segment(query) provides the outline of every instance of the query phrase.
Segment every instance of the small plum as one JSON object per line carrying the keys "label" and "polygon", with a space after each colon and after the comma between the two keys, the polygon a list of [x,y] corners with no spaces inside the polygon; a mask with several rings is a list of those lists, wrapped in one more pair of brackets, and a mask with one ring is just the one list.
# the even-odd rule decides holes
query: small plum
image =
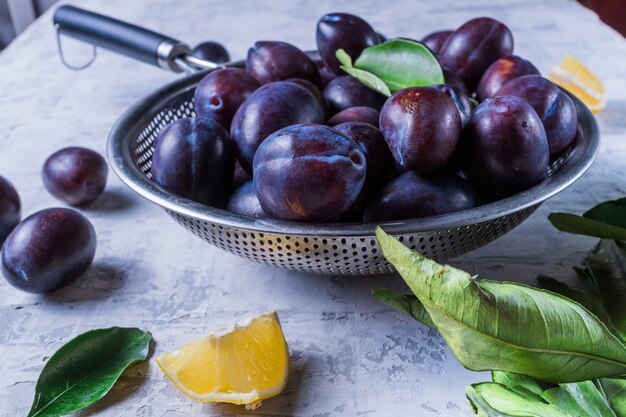
{"label": "small plum", "polygon": [[461,120],[458,109],[452,99],[435,87],[411,87],[399,91],[390,97],[385,104],[381,112],[380,123],[380,129],[395,159],[406,168],[419,172],[429,172],[445,166],[451,158],[456,148],[461,130]]}
{"label": "small plum", "polygon": [[202,79],[197,86],[194,95],[194,106],[198,117],[202,117],[213,118],[226,129],[230,129],[231,122],[235,113],[240,106],[254,91],[260,87],[259,83],[251,76],[243,70],[235,68],[226,68],[216,70],[211,72]]}
{"label": "small plum", "polygon": [[289,78],[301,78],[310,81],[316,85],[321,86],[320,74],[315,64],[308,55],[296,47],[286,42],[274,41],[258,41],[248,51],[246,62],[246,71],[262,85],[272,82],[285,80]]}
{"label": "small plum", "polygon": [[440,215],[473,208],[479,204],[475,191],[469,182],[455,175],[444,173],[418,174],[412,171],[408,171],[395,179],[382,189],[378,196],[368,206],[365,211],[363,221],[367,223],[418,218]]}
{"label": "small plum", "polygon": [[193,56],[207,61],[219,64],[229,62],[230,58],[229,54],[225,47],[219,43],[212,41],[205,41],[195,46],[192,51]]}
{"label": "small plum", "polygon": [[200,118],[182,118],[166,126],[159,134],[156,140],[151,169],[152,180],[167,190],[179,196],[213,206],[220,207],[225,204],[230,194],[233,180],[235,158],[232,143],[225,129],[213,119]]}
{"label": "small plum", "polygon": [[477,88],[476,92],[478,100],[482,101],[495,95],[501,87],[509,81],[520,76],[527,75],[540,75],[538,69],[529,61],[515,55],[511,55],[497,60],[489,66],[482,76]]}
{"label": "small plum", "polygon": [[106,161],[98,152],[82,147],[69,147],[60,150],[51,155],[45,162],[42,171],[42,178],[45,187],[51,195],[68,204],[76,206],[86,205],[95,200],[105,189],[108,172],[108,167]]}
{"label": "small plum", "polygon": [[577,113],[573,101],[560,88],[550,81],[538,75],[526,75],[513,79],[505,84],[495,95],[500,96],[515,96],[523,99],[536,111],[542,122],[545,130],[550,151],[550,157],[555,158],[571,145],[576,135],[577,121]]}
{"label": "small plum", "polygon": [[252,180],[249,180],[235,190],[232,195],[227,205],[228,210],[235,213],[247,216],[259,218],[266,218],[270,217],[263,209],[260,203]]}
{"label": "small plum", "polygon": [[538,115],[523,99],[513,96],[496,96],[481,103],[473,112],[469,122],[464,129],[459,151],[464,156],[460,160],[461,169],[466,178],[471,181],[482,196],[489,200],[501,198],[518,192],[538,183],[546,177],[549,157],[548,144],[544,128]]}
{"label": "small plum", "polygon": [[374,109],[366,106],[357,106],[342,110],[329,119],[326,123],[330,126],[335,126],[339,124],[351,122],[361,122],[368,123],[377,128],[379,127],[380,112]]}
{"label": "small plum", "polygon": [[2,273],[9,283],[21,290],[33,293],[47,293],[68,284],[84,273],[92,263],[96,249],[96,235],[93,227],[87,218],[75,210],[64,208],[50,208],[38,212],[28,217],[18,224],[5,241],[1,253]]}
{"label": "small plum", "polygon": [[299,124],[286,127],[274,133],[261,143],[254,158],[254,185],[262,207],[268,213],[280,219],[305,221],[323,221],[336,217],[348,209],[355,201],[363,186],[366,174],[366,161],[364,153],[354,141],[329,126],[307,124]]}
{"label": "small plum", "polygon": [[0,246],[8,235],[19,222],[21,218],[21,204],[19,196],[13,184],[0,175]]}

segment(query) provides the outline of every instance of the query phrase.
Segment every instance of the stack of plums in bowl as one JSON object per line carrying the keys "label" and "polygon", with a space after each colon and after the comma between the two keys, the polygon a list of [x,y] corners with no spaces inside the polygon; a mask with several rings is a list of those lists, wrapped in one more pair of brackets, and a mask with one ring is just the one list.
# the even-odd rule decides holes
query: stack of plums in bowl
{"label": "stack of plums in bowl", "polygon": [[390,43],[359,16],[337,13],[324,15],[317,23],[317,42],[320,60],[314,60],[290,43],[260,40],[248,52],[245,69],[229,68],[215,70],[202,79],[195,90],[194,103],[197,117],[180,119],[164,128],[156,140],[151,171],[152,179],[167,190],[185,198],[247,216],[311,222],[377,222],[433,216],[467,209],[518,193],[544,180],[549,163],[569,148],[577,134],[577,115],[573,101],[555,85],[541,76],[534,64],[513,54],[513,36],[505,24],[485,16],[468,21],[455,30],[432,33],[419,42],[403,38],[402,47],[419,45],[433,61],[444,84],[391,86],[389,97],[348,69],[338,56],[344,51],[358,65],[360,55]]}

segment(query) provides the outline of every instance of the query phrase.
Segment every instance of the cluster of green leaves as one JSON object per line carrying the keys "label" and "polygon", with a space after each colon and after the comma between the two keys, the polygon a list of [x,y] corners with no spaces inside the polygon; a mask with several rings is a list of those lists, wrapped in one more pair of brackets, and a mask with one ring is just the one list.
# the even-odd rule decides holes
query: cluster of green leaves
{"label": "cluster of green leaves", "polygon": [[420,43],[403,39],[396,39],[371,47],[365,48],[353,64],[350,56],[342,49],[336,50],[336,55],[344,71],[351,75],[370,88],[388,97],[393,93],[408,87],[425,86],[444,83],[444,76],[438,61],[429,49]]}
{"label": "cluster of green leaves", "polygon": [[544,277],[537,278],[538,288],[511,282],[496,282],[476,279],[465,272],[430,260],[411,250],[379,228],[377,238],[387,260],[393,264],[414,293],[405,295],[382,289],[373,290],[373,295],[380,301],[404,312],[426,325],[437,329],[459,361],[470,370],[493,371],[492,381],[473,385],[466,389],[467,397],[477,416],[559,417],[566,416],[593,417],[626,417],[626,252],[624,243],[613,238],[626,235],[626,199],[601,203],[581,216],[560,213],[551,215],[550,220],[559,230],[611,239],[602,239],[575,272],[592,283],[593,291],[574,289],[555,279]]}
{"label": "cluster of green leaves", "polygon": [[84,408],[102,398],[111,388],[126,368],[135,363],[148,359],[149,345],[152,338],[149,333],[136,328],[113,328],[91,330],[80,335],[70,341],[53,354],[44,367],[38,379],[35,390],[35,397],[28,417],[55,417],[69,414]]}

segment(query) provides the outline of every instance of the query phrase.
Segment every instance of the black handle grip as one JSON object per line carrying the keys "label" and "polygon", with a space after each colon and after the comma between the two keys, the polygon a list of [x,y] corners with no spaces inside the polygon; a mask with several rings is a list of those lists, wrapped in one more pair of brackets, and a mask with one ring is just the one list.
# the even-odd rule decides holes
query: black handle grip
{"label": "black handle grip", "polygon": [[189,48],[181,42],[167,36],[121,21],[72,6],[64,5],[56,9],[53,18],[54,24],[61,33],[83,41],[127,56],[160,67],[173,70],[177,70],[172,64],[172,59],[188,52]]}

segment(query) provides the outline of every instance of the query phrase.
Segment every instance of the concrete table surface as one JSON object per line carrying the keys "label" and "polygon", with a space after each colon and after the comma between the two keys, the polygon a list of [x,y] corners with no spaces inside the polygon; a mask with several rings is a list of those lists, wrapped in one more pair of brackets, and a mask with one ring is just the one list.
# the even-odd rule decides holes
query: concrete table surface
{"label": "concrete table surface", "polygon": [[[83,277],[65,289],[46,296],[25,294],[0,281],[0,416],[25,416],[30,406],[37,378],[46,359],[65,342],[87,329],[115,326],[136,326],[154,333],[156,355],[204,334],[209,329],[269,310],[278,310],[292,354],[292,371],[286,391],[253,413],[236,406],[194,403],[174,389],[152,360],[129,369],[104,400],[77,414],[81,416],[160,416],[236,415],[301,416],[453,416],[470,415],[464,396],[464,386],[489,378],[487,374],[467,371],[458,363],[437,333],[374,301],[368,292],[375,286],[406,290],[399,277],[340,278],[289,272],[248,262],[209,246],[174,223],[157,207],[136,196],[111,173],[105,194],[83,212],[94,223],[99,243],[94,265]],[[521,226],[495,242],[450,262],[484,277],[531,282],[540,272],[572,281],[571,267],[579,262],[595,240],[558,233],[545,219],[551,211],[581,212],[602,200],[624,196],[626,180],[626,41],[578,4],[570,0],[490,1],[329,1],[177,1],[75,0],[73,4],[151,28],[192,44],[208,39],[222,40],[235,59],[242,58],[256,39],[286,40],[304,49],[313,49],[316,19],[329,11],[348,11],[362,16],[384,35],[419,38],[433,30],[456,27],[472,17],[489,15],[508,23],[515,37],[515,52],[531,60],[546,75],[565,53],[571,53],[590,66],[607,87],[608,107],[598,116],[603,141],[600,156],[589,172],[572,187],[547,202]],[[45,158],[63,146],[84,145],[104,153],[108,131],[117,118],[129,105],[177,76],[101,49],[93,66],[78,73],[64,67],[59,59],[49,11],[0,54],[0,174],[10,179],[21,193],[24,217],[43,208],[62,205],[44,190],[39,174]],[[68,59],[77,64],[89,59],[90,47],[64,38]]]}

